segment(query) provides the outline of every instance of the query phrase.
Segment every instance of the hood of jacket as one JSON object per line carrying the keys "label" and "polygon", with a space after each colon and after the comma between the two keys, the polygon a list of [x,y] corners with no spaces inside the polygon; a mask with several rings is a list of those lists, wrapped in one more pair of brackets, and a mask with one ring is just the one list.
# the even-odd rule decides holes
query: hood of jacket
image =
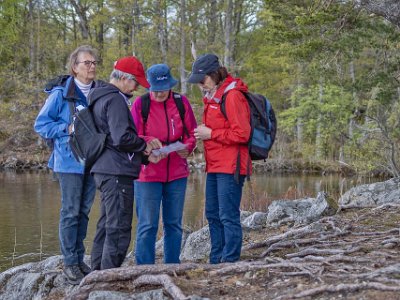
{"label": "hood of jacket", "polygon": [[92,106],[96,101],[105,96],[111,94],[116,93],[120,93],[121,91],[114,85],[110,83],[100,80],[96,80],[96,87],[90,91],[87,99],[88,99],[89,106]]}
{"label": "hood of jacket", "polygon": [[[60,75],[48,81],[45,86],[44,91],[45,92],[49,94],[50,94],[55,90],[60,89],[58,90],[62,90],[62,95],[64,99],[69,100],[77,100],[81,98],[76,89],[76,83],[75,85],[74,77],[70,75]],[[92,86],[92,88],[100,86],[106,84],[104,81],[98,80],[97,81],[93,81]]]}
{"label": "hood of jacket", "polygon": [[247,92],[248,88],[246,84],[239,78],[234,78],[229,73],[227,77],[222,84],[217,90],[215,94],[212,99],[202,98],[205,103],[212,101],[214,101],[218,103],[222,100],[222,96],[227,92],[230,90],[234,89],[243,92]]}
{"label": "hood of jacket", "polygon": [[97,80],[96,83],[95,88],[94,88],[89,92],[88,96],[88,100],[89,106],[92,106],[96,101],[105,96],[111,94],[115,93],[119,93],[125,97],[126,98],[128,97],[124,94],[114,85],[101,80]]}

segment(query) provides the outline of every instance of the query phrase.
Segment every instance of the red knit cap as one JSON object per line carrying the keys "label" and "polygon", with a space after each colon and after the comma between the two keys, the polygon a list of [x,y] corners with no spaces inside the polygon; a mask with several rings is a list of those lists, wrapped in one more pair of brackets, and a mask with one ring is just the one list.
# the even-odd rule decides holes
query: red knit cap
{"label": "red knit cap", "polygon": [[136,57],[132,56],[127,56],[129,57],[124,57],[115,62],[114,67],[114,69],[130,74],[134,76],[135,76],[135,80],[142,86],[146,88],[150,88],[150,85],[146,79],[145,74],[145,72],[142,64]]}

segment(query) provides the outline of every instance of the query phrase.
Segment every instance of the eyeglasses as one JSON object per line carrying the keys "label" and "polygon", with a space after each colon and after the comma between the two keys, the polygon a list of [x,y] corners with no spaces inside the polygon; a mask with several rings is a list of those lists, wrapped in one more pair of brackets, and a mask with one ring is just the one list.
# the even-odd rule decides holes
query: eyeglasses
{"label": "eyeglasses", "polygon": [[88,60],[79,62],[77,60],[76,64],[78,64],[82,63],[88,68],[90,68],[92,64],[95,66],[97,65],[98,61],[93,61]]}

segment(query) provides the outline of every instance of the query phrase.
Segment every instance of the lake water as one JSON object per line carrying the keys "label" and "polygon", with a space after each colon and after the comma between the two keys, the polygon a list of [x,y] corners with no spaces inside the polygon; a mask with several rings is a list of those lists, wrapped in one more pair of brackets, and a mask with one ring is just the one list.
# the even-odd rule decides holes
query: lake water
{"label": "lake water", "polygon": [[[59,254],[58,233],[58,226],[60,203],[60,195],[58,182],[52,180],[52,175],[47,172],[26,172],[20,173],[8,171],[0,173],[0,272],[11,267],[28,262],[41,260],[50,256]],[[337,175],[319,176],[306,174],[286,175],[278,174],[262,175],[254,174],[252,178],[252,184],[245,183],[242,201],[242,210],[249,210],[266,211],[267,204],[272,200],[281,199],[298,199],[306,196],[315,197],[318,191],[326,191],[337,198],[351,187],[363,183],[369,183],[377,179],[344,178]],[[188,181],[184,214],[184,224],[196,230],[206,224],[203,215],[205,174],[199,171],[191,174]],[[98,192],[91,212],[87,239],[85,243],[88,254],[90,252],[96,224],[99,214],[99,195]],[[135,229],[136,218],[132,222]]]}

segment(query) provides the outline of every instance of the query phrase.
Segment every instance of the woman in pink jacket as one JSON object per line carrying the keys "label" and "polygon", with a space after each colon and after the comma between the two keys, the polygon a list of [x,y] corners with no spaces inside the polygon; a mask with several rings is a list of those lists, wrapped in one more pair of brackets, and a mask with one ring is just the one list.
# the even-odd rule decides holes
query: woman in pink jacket
{"label": "woman in pink jacket", "polygon": [[[165,146],[179,142],[186,146],[182,149],[167,154],[160,151],[157,163],[150,163],[142,166],[139,179],[135,181],[135,188],[136,210],[138,219],[135,256],[137,264],[155,264],[155,245],[158,228],[160,207],[162,202],[162,214],[164,229],[164,263],[179,263],[182,235],[182,218],[187,180],[189,170],[186,158],[194,150],[196,143],[194,135],[194,129],[197,125],[190,103],[186,97],[171,91],[172,87],[176,85],[178,81],[173,78],[167,65],[163,64],[157,64],[150,67],[147,71],[147,78],[150,84],[150,93],[137,98],[132,107],[131,112],[140,137],[144,138],[146,142],[157,139]],[[180,111],[179,106],[184,108]]]}

